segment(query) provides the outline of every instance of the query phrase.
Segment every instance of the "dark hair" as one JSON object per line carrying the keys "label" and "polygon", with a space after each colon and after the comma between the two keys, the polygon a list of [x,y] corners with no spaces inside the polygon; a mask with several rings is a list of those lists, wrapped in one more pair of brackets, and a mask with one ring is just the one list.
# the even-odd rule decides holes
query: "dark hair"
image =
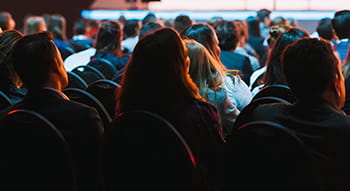
{"label": "dark hair", "polygon": [[151,33],[156,30],[162,28],[162,27],[163,26],[158,23],[151,22],[149,23],[148,23],[142,26],[140,30],[139,36],[139,40],[140,39],[146,35],[147,34]]}
{"label": "dark hair", "polygon": [[267,63],[267,67],[266,71],[264,75],[264,82],[266,85],[279,84],[287,85],[287,83],[285,77],[282,72],[281,63],[281,55],[286,46],[297,40],[305,37],[309,37],[309,35],[305,30],[298,28],[291,28],[286,32],[282,33],[277,39],[273,46],[271,51],[268,57]]}
{"label": "dark hair", "polygon": [[260,31],[260,27],[259,20],[258,18],[253,16],[249,16],[249,18],[248,16],[246,20],[248,27],[248,36],[252,36],[261,37]]}
{"label": "dark hair", "polygon": [[97,35],[95,47],[96,49],[96,55],[101,53],[106,52],[110,53],[115,56],[120,57],[122,56],[121,46],[122,38],[122,31],[121,26],[119,22],[113,21],[104,21],[99,27],[98,33]]}
{"label": "dark hair", "polygon": [[335,34],[332,25],[332,19],[328,18],[322,18],[318,23],[316,30],[320,37],[321,37],[327,40],[333,40],[335,36]]}
{"label": "dark hair", "polygon": [[215,35],[215,30],[208,24],[194,24],[185,28],[181,34],[182,38],[187,39],[193,39],[200,43],[205,47],[206,47],[209,52],[215,59],[220,60],[219,57],[218,53],[214,50],[216,50],[214,39],[216,34]]}
{"label": "dark hair", "polygon": [[0,90],[4,91],[4,92],[10,88],[12,86],[16,87],[20,84],[20,80],[13,66],[10,55],[13,48],[16,42],[24,36],[21,32],[14,30],[8,30],[1,33],[0,34]]}
{"label": "dark hair", "polygon": [[215,26],[215,30],[216,30],[219,41],[219,45],[222,51],[223,50],[234,50],[237,46],[239,38],[240,39],[238,27],[236,27],[235,23],[231,21],[219,21]]}
{"label": "dark hair", "polygon": [[157,22],[157,18],[154,13],[150,13],[152,12],[149,13],[144,17],[142,21],[142,25],[144,25],[150,22]]}
{"label": "dark hair", "polygon": [[342,10],[340,10],[335,12],[334,17],[340,16],[346,14],[350,14],[350,10],[346,9]]}
{"label": "dark hair", "polygon": [[88,25],[88,20],[86,19],[81,18],[77,20],[74,24],[73,30],[74,34],[80,35],[78,34],[84,34],[86,33],[86,29]]}
{"label": "dark hair", "polygon": [[263,22],[265,18],[270,16],[271,12],[270,10],[266,9],[261,9],[257,11],[257,16],[260,21]]}
{"label": "dark hair", "polygon": [[327,41],[314,38],[312,39],[307,38],[305,39],[301,39],[288,46],[282,54],[282,68],[287,80],[288,84],[299,100],[314,101],[321,99],[321,94],[330,86],[334,86],[336,80],[341,78],[340,67],[339,61],[335,55],[331,44]]}
{"label": "dark hair", "polygon": [[187,100],[195,98],[200,98],[197,87],[189,76],[188,71],[188,65],[186,64],[187,56],[187,52],[184,43],[175,30],[170,28],[162,28],[146,36],[140,40],[133,51],[131,59],[127,65],[125,73],[122,80],[122,87],[120,99],[120,107],[121,111],[129,111],[135,109],[145,109],[151,111],[163,113],[166,112],[171,112],[174,107],[178,107]]}
{"label": "dark hair", "polygon": [[283,18],[285,17],[279,16],[277,17],[276,17],[271,21],[271,25],[275,25],[282,24],[286,25],[287,23],[287,19]]}
{"label": "dark hair", "polygon": [[182,30],[187,27],[187,26],[192,24],[192,21],[189,16],[185,15],[180,15],[176,17],[174,21],[174,26],[175,30],[179,33],[181,33]]}
{"label": "dark hair", "polygon": [[50,31],[53,35],[53,37],[63,41],[65,41],[67,40],[66,33],[66,21],[64,17],[62,15],[58,14],[54,14],[54,15],[49,16],[47,26],[48,31]]}
{"label": "dark hair", "polygon": [[138,35],[139,30],[140,26],[139,25],[139,21],[135,19],[136,20],[128,20],[124,23],[123,32],[126,38],[129,37],[134,37]]}
{"label": "dark hair", "polygon": [[339,39],[341,39],[350,38],[350,13],[346,13],[348,12],[341,14],[340,14],[332,19],[332,25],[335,31],[335,32]]}
{"label": "dark hair", "polygon": [[22,38],[15,44],[12,55],[12,59],[14,67],[21,79],[25,87],[29,89],[37,88],[42,87],[44,83],[46,83],[49,78],[49,73],[53,65],[51,65],[54,61],[57,55],[57,49],[52,39],[52,33],[48,32],[43,32],[27,35]]}

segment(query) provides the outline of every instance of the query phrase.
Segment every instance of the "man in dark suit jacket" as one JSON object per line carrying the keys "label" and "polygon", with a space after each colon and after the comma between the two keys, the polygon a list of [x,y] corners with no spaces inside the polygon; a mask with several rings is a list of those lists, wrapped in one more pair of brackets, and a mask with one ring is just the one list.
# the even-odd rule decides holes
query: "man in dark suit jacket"
{"label": "man in dark suit jacket", "polygon": [[52,40],[52,34],[47,32],[29,35],[24,37],[18,41],[14,48],[12,57],[14,66],[28,92],[22,101],[0,112],[0,117],[5,115],[10,111],[16,109],[26,109],[38,112],[51,121],[62,134],[69,144],[73,159],[73,163],[76,168],[77,176],[78,190],[99,190],[98,185],[98,169],[97,161],[99,144],[103,132],[103,128],[101,120],[96,110],[90,107],[69,100],[61,91],[68,83],[68,79],[60,53]]}
{"label": "man in dark suit jacket", "polygon": [[250,83],[250,77],[253,72],[253,68],[248,57],[234,52],[237,46],[239,37],[239,33],[238,30],[235,25],[232,21],[220,21],[219,23],[215,25],[215,30],[216,30],[219,42],[220,49],[222,50],[220,54],[220,59],[223,64],[228,69],[239,70],[240,72],[239,73],[246,84],[249,85]]}
{"label": "man in dark suit jacket", "polygon": [[[334,53],[331,44],[325,40],[311,39],[301,39],[288,46],[282,54],[282,61],[283,69],[289,86],[296,96],[297,100],[295,104],[276,103],[259,106],[250,116],[251,121],[257,121],[262,120],[276,122],[284,126],[294,133],[306,144],[317,161],[315,164],[322,183],[323,190],[350,190],[350,166],[349,162],[350,158],[350,119],[341,109],[344,104],[345,94],[344,80],[341,71],[341,64]],[[303,191],[303,188],[298,189]]]}

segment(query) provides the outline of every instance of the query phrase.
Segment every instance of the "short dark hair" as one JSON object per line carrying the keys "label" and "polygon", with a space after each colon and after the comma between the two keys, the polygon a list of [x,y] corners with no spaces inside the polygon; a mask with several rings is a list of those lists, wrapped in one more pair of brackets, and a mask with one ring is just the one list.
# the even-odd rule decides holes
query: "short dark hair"
{"label": "short dark hair", "polygon": [[185,15],[180,15],[176,17],[174,23],[174,29],[179,33],[181,33],[182,30],[187,27],[187,26],[192,24],[192,21],[189,16]]}
{"label": "short dark hair", "polygon": [[283,71],[286,77],[288,84],[295,94],[298,99],[309,100],[316,100],[321,98],[321,94],[337,79],[339,68],[339,60],[334,53],[332,46],[328,41],[314,38],[305,38],[296,41],[287,47],[282,54],[282,59],[281,59]]}
{"label": "short dark hair", "polygon": [[144,17],[142,21],[142,25],[144,25],[150,22],[157,22],[157,18],[155,14],[150,12],[151,13],[149,13]]}
{"label": "short dark hair", "polygon": [[7,30],[8,28],[9,22],[11,18],[11,14],[8,12],[0,12],[0,28],[3,30]]}
{"label": "short dark hair", "polygon": [[328,18],[322,18],[318,23],[316,30],[320,37],[321,37],[327,40],[332,40],[334,38],[335,34],[333,30],[332,23],[332,19]]}
{"label": "short dark hair", "polygon": [[134,37],[138,35],[139,29],[140,28],[139,25],[139,21],[134,19],[135,20],[128,20],[124,23],[123,32],[126,37]]}
{"label": "short dark hair", "polygon": [[257,11],[257,16],[261,22],[263,22],[265,18],[265,17],[269,17],[271,13],[271,11],[267,9],[261,9]]}
{"label": "short dark hair", "polygon": [[18,41],[15,45],[12,54],[12,59],[14,67],[16,71],[20,77],[25,87],[29,89],[38,88],[42,87],[46,83],[49,78],[49,74],[55,59],[57,55],[57,48],[52,40],[53,38],[52,33],[48,32],[44,32],[40,33],[37,33],[25,36]]}
{"label": "short dark hair", "polygon": [[335,31],[335,32],[339,39],[341,39],[350,38],[350,12],[346,12],[342,14],[340,14],[332,19],[332,25]]}
{"label": "short dark hair", "polygon": [[82,18],[78,20],[74,23],[74,25],[73,29],[75,34],[79,35],[80,34],[84,34],[86,33],[86,29],[88,25],[88,20],[86,19],[82,19]]}
{"label": "short dark hair", "polygon": [[163,26],[158,23],[152,22],[150,22],[142,26],[141,30],[140,28],[139,37],[140,39],[145,36],[145,35],[153,32],[158,29],[163,28],[161,27]]}
{"label": "short dark hair", "polygon": [[219,42],[219,45],[222,50],[233,50],[237,47],[238,41],[240,38],[239,34],[238,27],[236,27],[234,22],[230,21],[219,21],[215,26],[215,30],[216,30]]}

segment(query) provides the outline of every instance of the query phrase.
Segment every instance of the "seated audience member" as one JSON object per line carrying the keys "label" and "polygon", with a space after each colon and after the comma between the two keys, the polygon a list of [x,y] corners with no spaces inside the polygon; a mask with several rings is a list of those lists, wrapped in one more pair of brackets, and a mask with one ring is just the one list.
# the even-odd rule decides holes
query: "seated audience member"
{"label": "seated audience member", "polygon": [[282,71],[281,59],[281,55],[286,46],[297,40],[305,37],[309,37],[309,34],[305,31],[301,29],[297,28],[292,28],[288,30],[288,31],[281,34],[280,35],[275,42],[269,55],[267,62],[267,67],[263,77],[263,84],[262,84],[254,89],[253,88],[252,94],[254,95],[260,91],[260,89],[266,86],[279,84],[277,85],[285,85],[289,86]]}
{"label": "seated audience member", "polygon": [[[283,18],[285,17],[279,16],[277,17],[275,17],[271,22],[270,26],[282,24],[283,25],[287,25],[287,19]],[[267,34],[266,38],[268,36]]]}
{"label": "seated audience member", "polygon": [[237,21],[234,21],[236,27],[238,31],[238,41],[237,46],[234,51],[234,52],[244,56],[246,56],[248,57],[253,69],[253,71],[255,71],[261,67],[259,62],[258,57],[253,49],[247,44],[248,34],[247,25],[245,21],[239,20],[235,20]]}
{"label": "seated audience member", "polygon": [[213,27],[220,21],[223,21],[224,20],[223,17],[219,16],[214,16],[208,19],[210,20],[207,21],[207,25],[208,24]]}
{"label": "seated audience member", "polygon": [[197,85],[199,92],[199,94],[209,102],[213,104],[218,110],[220,115],[221,121],[223,128],[223,133],[224,137],[228,136],[231,133],[234,122],[240,111],[237,108],[228,97],[227,93],[224,87],[225,80],[226,74],[224,70],[215,59],[212,58],[210,54],[205,47],[196,41],[191,39],[184,39],[188,50],[188,55],[190,59],[189,73],[193,81]]}
{"label": "seated audience member", "polygon": [[334,29],[337,36],[340,41],[339,43],[335,46],[339,54],[340,58],[343,64],[345,61],[346,57],[349,50],[350,40],[350,11],[348,10],[344,10],[336,12],[335,16],[332,20],[332,24],[333,28]]}
{"label": "seated audience member", "polygon": [[[265,38],[268,36],[268,33],[262,37],[260,31],[261,31],[259,23],[260,23],[259,19],[253,16],[249,16],[246,20],[248,28],[248,38],[247,43],[254,49],[258,56],[260,63],[260,64],[262,67],[265,63],[267,58],[268,52],[268,50],[264,43]],[[265,28],[264,26],[264,30],[266,30],[266,26]],[[267,28],[268,30],[269,28],[269,27]]]}
{"label": "seated audience member", "polygon": [[292,17],[287,17],[289,18],[285,18],[287,19],[287,23],[286,24],[291,26],[294,27],[299,27],[298,19],[297,21],[296,19]]}
{"label": "seated audience member", "polygon": [[2,33],[0,33],[0,90],[4,93],[10,98],[13,103],[16,103],[22,100],[26,92],[26,90],[22,89],[21,88],[22,83],[18,75],[14,69],[13,65],[10,58],[10,53],[13,48],[14,44],[20,39],[23,37],[23,34],[18,31],[14,30],[7,30]]}
{"label": "seated audience member", "polygon": [[82,19],[78,19],[74,24],[73,29],[73,33],[72,40],[71,38],[68,42],[74,50],[75,52],[79,52],[83,50],[85,50],[92,47],[93,46],[93,42],[94,40],[91,34],[91,30],[93,30],[93,29],[89,23],[90,22],[92,22],[90,20],[81,18]]}
{"label": "seated audience member", "polygon": [[41,114],[54,124],[57,129],[61,132],[68,143],[72,154],[72,160],[77,172],[78,190],[101,190],[98,186],[98,163],[97,163],[99,143],[103,132],[103,128],[101,120],[96,110],[85,105],[70,101],[61,91],[68,83],[68,77],[60,54],[52,39],[52,34],[48,32],[44,32],[25,36],[16,43],[13,49],[12,59],[14,67],[22,81],[24,86],[28,89],[28,92],[22,101],[2,111],[0,116],[6,115],[9,111],[17,109],[27,109],[37,112]]}
{"label": "seated audience member", "polygon": [[214,29],[210,25],[206,24],[196,24],[188,26],[183,32],[182,35],[184,39],[191,39],[195,40],[203,45],[214,59],[222,67],[226,74],[225,79],[224,88],[225,88],[229,98],[236,107],[241,111],[245,106],[249,104],[252,98],[251,92],[245,82],[239,77],[237,70],[230,70],[225,67],[222,63],[219,57],[220,53],[219,41],[216,34]]}
{"label": "seated audience member", "polygon": [[176,17],[174,23],[174,28],[179,34],[181,33],[183,29],[192,24],[193,24],[193,22],[190,18],[189,16],[185,15],[180,15]]}
{"label": "seated audience member", "polygon": [[123,69],[128,61],[129,57],[129,54],[125,54],[123,55],[121,47],[121,43],[123,34],[120,23],[118,22],[111,21],[107,21],[103,23],[99,26],[99,28],[95,44],[96,51],[95,55],[91,57],[92,61],[94,59],[103,58],[108,60],[115,66],[117,70]]}
{"label": "seated audience member", "polygon": [[146,24],[145,24],[141,27],[139,35],[139,39],[140,39],[146,35],[153,32],[158,29],[162,28],[162,25],[158,23],[154,22],[150,22]]}
{"label": "seated audience member", "polygon": [[239,38],[240,40],[238,26],[237,28],[233,21],[220,21],[215,25],[215,29],[218,37],[219,42],[219,46],[221,50],[220,57],[220,59],[223,64],[226,68],[231,69],[239,70],[239,73],[244,81],[248,84],[249,84],[249,80],[250,76],[253,72],[253,68],[250,62],[248,57],[234,52],[237,46],[238,42]]}
{"label": "seated audience member", "polygon": [[257,13],[256,17],[258,18],[260,31],[260,35],[257,36],[263,36],[261,37],[266,38],[268,36],[269,32],[269,27],[271,26],[271,22],[272,22],[270,17],[271,11],[272,10],[265,9],[261,9],[256,12]]}
{"label": "seated audience member", "polygon": [[[265,62],[264,66],[257,70],[253,72],[250,78],[250,83],[249,87],[250,89],[253,93],[254,96],[263,86],[264,81],[263,80],[264,74],[266,71],[266,64]],[[289,25],[275,25],[270,27],[270,33],[267,38],[268,48],[269,52],[271,53],[272,48],[276,40],[280,35],[293,27]],[[260,87],[256,89],[255,89],[258,85]]]}
{"label": "seated audience member", "polygon": [[24,24],[24,34],[26,35],[35,33],[39,32],[43,32],[47,30],[46,22],[45,21],[43,17],[39,16],[30,16],[26,18]]}
{"label": "seated audience member", "polygon": [[296,134],[311,150],[317,161],[318,173],[322,181],[323,190],[328,190],[337,191],[350,189],[350,166],[348,161],[350,160],[350,153],[348,146],[350,143],[350,118],[340,109],[343,107],[345,95],[344,80],[341,71],[341,64],[336,56],[330,43],[324,40],[312,39],[305,38],[299,40],[288,46],[282,54],[282,58],[283,72],[290,87],[296,96],[297,100],[296,104],[285,104],[281,103],[264,105],[257,108],[252,114],[252,121],[265,120],[280,123]]}
{"label": "seated audience member", "polygon": [[123,41],[122,42],[122,51],[128,53],[128,52],[132,52],[137,43],[139,39],[140,26],[138,20],[127,20],[124,24],[123,29],[123,33],[125,37]]}
{"label": "seated audience member", "polygon": [[199,166],[207,172],[209,177],[210,185],[214,185],[214,175],[217,168],[216,167],[224,141],[222,134],[222,129],[217,111],[213,105],[203,101],[196,86],[188,74],[189,60],[187,56],[187,51],[184,42],[175,30],[170,28],[162,28],[140,39],[133,52],[130,61],[127,66],[121,83],[122,87],[120,94],[120,101],[117,107],[117,113],[138,110],[144,110],[156,113],[168,120],[180,133],[186,140],[193,152]]}
{"label": "seated audience member", "polygon": [[54,40],[54,42],[59,50],[63,59],[63,60],[75,52],[73,48],[71,46],[67,41],[66,32],[66,22],[65,18],[61,15],[57,14],[53,14],[55,15],[50,15],[48,18],[47,25],[48,31],[49,31],[53,34]]}
{"label": "seated audience member", "polygon": [[143,26],[148,23],[152,22],[157,23],[158,21],[156,15],[153,13],[151,12],[147,14],[142,20],[142,26]]}
{"label": "seated audience member", "polygon": [[11,30],[15,29],[16,24],[13,18],[12,19],[12,15],[8,12],[0,12],[0,27],[2,30],[3,31],[7,30]]}

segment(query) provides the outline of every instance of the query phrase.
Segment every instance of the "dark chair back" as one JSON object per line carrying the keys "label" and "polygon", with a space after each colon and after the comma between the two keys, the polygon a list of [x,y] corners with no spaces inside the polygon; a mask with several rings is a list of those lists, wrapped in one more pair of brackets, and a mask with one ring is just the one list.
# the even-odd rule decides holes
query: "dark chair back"
{"label": "dark chair back", "polygon": [[126,187],[130,190],[188,190],[197,190],[198,184],[196,177],[196,161],[189,147],[186,142],[179,133],[168,121],[156,114],[144,111],[135,111],[123,113],[114,120],[110,131],[106,132],[103,147],[102,162],[102,170],[104,179],[105,187],[107,191],[120,189]]}
{"label": "dark chair back", "polygon": [[241,126],[242,125],[251,121],[251,116],[254,110],[261,105],[265,104],[278,103],[282,103],[291,104],[288,101],[278,97],[266,96],[267,97],[262,97],[254,99],[243,109],[242,109],[240,113],[236,119],[234,126],[234,130]]}
{"label": "dark chair back", "polygon": [[259,91],[253,98],[253,100],[256,99],[264,97],[277,97],[285,100],[291,103],[293,103],[297,100],[296,99],[290,88],[288,86],[279,84],[273,84],[275,85],[270,85],[266,86]]}
{"label": "dark chair back", "polygon": [[73,72],[80,76],[86,83],[88,85],[94,82],[95,81],[102,79],[105,79],[105,77],[100,71],[93,67],[88,65],[81,65],[83,66],[78,66],[71,71]]}
{"label": "dark chair back", "polygon": [[283,190],[290,191],[299,190],[303,191],[314,190],[320,190],[320,184],[317,170],[314,164],[315,159],[312,155],[308,147],[292,132],[285,127],[277,123],[266,121],[255,121],[243,125],[239,127],[238,131],[233,138],[228,141],[226,145],[226,156],[224,157],[223,182],[224,190],[267,190],[278,191]]}
{"label": "dark chair back", "polygon": [[99,80],[94,82],[86,89],[86,90],[98,99],[104,106],[108,112],[111,118],[114,118],[116,104],[118,100],[119,93],[121,86],[117,83],[113,81],[109,80]]}
{"label": "dark chair back", "polygon": [[0,92],[0,110],[4,109],[12,105],[13,105],[13,103],[7,95],[1,91]]}
{"label": "dark chair back", "polygon": [[86,89],[88,86],[86,82],[77,74],[73,72],[67,72],[68,78],[68,84],[66,88],[73,88]]}
{"label": "dark chair back", "polygon": [[116,68],[109,60],[102,58],[95,58],[91,60],[87,65],[91,66],[95,68],[101,72],[104,76],[107,79],[112,80],[113,76],[117,73],[117,69]]}
{"label": "dark chair back", "polygon": [[95,108],[99,114],[103,122],[104,127],[107,128],[108,128],[112,120],[104,106],[98,99],[88,92],[84,90],[76,88],[65,88],[64,90],[63,88],[63,93],[67,95],[70,99],[71,100],[90,106]]}
{"label": "dark chair back", "polygon": [[76,186],[75,171],[72,164],[69,148],[64,138],[51,122],[41,115],[35,112],[27,110],[12,110],[4,118],[0,119],[0,149],[1,153],[0,162],[0,190],[12,190],[16,191],[23,190],[30,190],[45,191],[49,190],[56,191],[60,191],[64,190],[71,191],[75,190]]}

